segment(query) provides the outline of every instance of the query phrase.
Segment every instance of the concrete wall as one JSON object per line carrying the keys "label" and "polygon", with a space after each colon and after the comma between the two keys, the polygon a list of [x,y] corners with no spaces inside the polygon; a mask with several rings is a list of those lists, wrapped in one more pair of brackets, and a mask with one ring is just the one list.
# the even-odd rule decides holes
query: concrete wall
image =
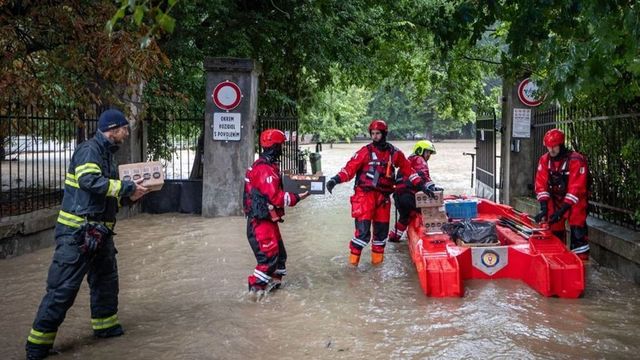
{"label": "concrete wall", "polygon": [[[247,59],[219,58],[206,58],[204,65],[207,72],[206,83],[206,98],[205,129],[203,163],[203,180],[202,213],[203,217],[233,216],[242,215],[242,195],[245,171],[253,163],[255,150],[255,142],[254,138],[257,112],[257,97],[259,68],[253,60]],[[212,100],[212,94],[216,85],[227,80],[236,83],[241,90],[243,97],[238,107],[229,112],[241,114],[241,141],[213,140],[212,126],[214,113],[225,112],[216,107]]]}
{"label": "concrete wall", "polygon": [[[599,265],[611,268],[625,277],[640,285],[640,232],[633,231],[607,222],[600,219],[589,216],[587,219],[587,224],[589,229],[590,255]],[[524,197],[518,197],[514,199],[514,207],[533,216],[539,211],[539,206],[537,202],[534,198]]]}

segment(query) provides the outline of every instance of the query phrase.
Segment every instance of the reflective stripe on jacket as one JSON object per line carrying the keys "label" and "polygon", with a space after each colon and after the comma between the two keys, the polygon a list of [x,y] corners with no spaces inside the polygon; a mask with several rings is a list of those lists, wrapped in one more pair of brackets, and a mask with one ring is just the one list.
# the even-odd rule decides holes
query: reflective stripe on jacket
{"label": "reflective stripe on jacket", "polygon": [[69,233],[64,228],[70,228],[74,230],[82,225],[85,220],[104,222],[109,228],[113,229],[120,199],[132,195],[135,190],[135,184],[131,181],[124,181],[118,180],[117,169],[114,159],[113,154],[117,149],[101,132],[97,132],[93,138],[82,143],[76,149],[71,159],[65,178],[64,196],[57,223],[65,227],[55,230],[58,235],[62,232]]}

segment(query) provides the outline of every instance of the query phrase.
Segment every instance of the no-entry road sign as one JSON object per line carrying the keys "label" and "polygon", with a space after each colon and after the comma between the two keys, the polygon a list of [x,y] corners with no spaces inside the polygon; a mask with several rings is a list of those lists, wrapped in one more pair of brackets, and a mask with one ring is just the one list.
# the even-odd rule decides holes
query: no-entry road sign
{"label": "no-entry road sign", "polygon": [[213,91],[212,98],[213,102],[219,109],[227,111],[231,110],[237,107],[240,103],[243,96],[238,85],[236,83],[226,80],[216,85]]}

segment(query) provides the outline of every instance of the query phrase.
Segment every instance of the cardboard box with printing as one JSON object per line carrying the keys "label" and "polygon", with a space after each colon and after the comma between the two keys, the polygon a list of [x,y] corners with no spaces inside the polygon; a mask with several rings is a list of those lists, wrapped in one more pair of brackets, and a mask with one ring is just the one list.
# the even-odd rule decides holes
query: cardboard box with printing
{"label": "cardboard box with printing", "polygon": [[164,175],[163,168],[160,162],[146,162],[142,163],[135,163],[120,165],[118,169],[120,180],[130,180],[134,181],[140,179],[144,179],[142,185],[146,187],[151,191],[157,191],[161,189],[164,183]]}
{"label": "cardboard box with printing", "polygon": [[307,191],[311,194],[325,194],[325,176],[313,175],[285,174],[283,177],[283,185],[284,191],[288,192],[292,192],[298,194],[303,193]]}
{"label": "cardboard box with printing", "polygon": [[444,206],[438,207],[429,207],[421,208],[422,220],[425,228],[425,232],[440,232],[442,226],[449,221],[444,210]]}
{"label": "cardboard box with printing", "polygon": [[416,207],[420,208],[429,207],[439,207],[443,205],[443,191],[438,191],[434,192],[436,198],[431,198],[424,193],[425,192],[420,191],[415,194]]}

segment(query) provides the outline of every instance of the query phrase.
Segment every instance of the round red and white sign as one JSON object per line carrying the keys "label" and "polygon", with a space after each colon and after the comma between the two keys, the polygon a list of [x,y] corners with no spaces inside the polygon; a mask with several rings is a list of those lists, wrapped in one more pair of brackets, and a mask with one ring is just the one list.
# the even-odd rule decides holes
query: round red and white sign
{"label": "round red and white sign", "polygon": [[539,105],[544,101],[544,97],[539,99],[535,97],[538,87],[535,83],[528,78],[526,78],[519,84],[517,93],[520,101],[527,106],[534,107]]}
{"label": "round red and white sign", "polygon": [[220,109],[228,111],[233,109],[237,107],[240,103],[243,96],[238,85],[233,82],[227,80],[216,85],[213,91],[212,98],[215,105]]}

